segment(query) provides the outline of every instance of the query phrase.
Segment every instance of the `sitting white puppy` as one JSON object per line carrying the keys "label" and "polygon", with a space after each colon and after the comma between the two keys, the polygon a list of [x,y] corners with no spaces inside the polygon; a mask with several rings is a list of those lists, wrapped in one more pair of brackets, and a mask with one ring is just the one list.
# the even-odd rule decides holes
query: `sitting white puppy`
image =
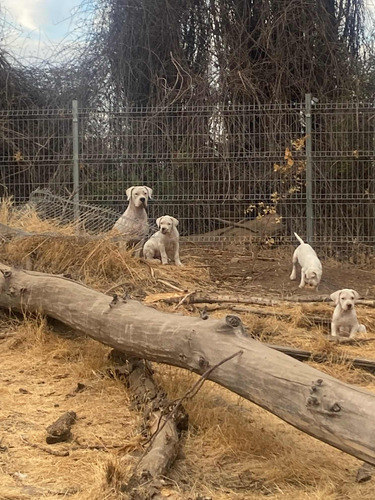
{"label": "sitting white puppy", "polygon": [[330,297],[336,305],[333,314],[331,325],[331,335],[336,336],[340,335],[344,336],[348,336],[353,339],[357,333],[366,333],[366,328],[363,324],[359,324],[355,309],[355,301],[359,298],[359,294],[354,289],[341,289],[331,294]]}
{"label": "sitting white puppy", "polygon": [[322,276],[322,265],[313,248],[299,237],[297,233],[293,233],[301,244],[294,251],[292,262],[293,266],[291,275],[290,276],[290,280],[296,280],[296,265],[297,261],[301,267],[301,279],[299,287],[303,288],[306,286],[317,289]]}
{"label": "sitting white puppy", "polygon": [[145,244],[143,248],[143,255],[145,259],[161,258],[162,264],[168,264],[168,259],[174,260],[176,266],[182,266],[179,255],[179,233],[177,229],[179,222],[176,218],[167,215],[157,218],[156,223],[159,229]]}

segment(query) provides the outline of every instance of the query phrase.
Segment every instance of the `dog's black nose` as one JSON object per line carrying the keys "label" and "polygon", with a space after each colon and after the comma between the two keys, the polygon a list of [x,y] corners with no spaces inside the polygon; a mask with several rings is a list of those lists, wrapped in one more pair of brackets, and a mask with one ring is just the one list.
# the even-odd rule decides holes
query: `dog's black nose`
{"label": "dog's black nose", "polygon": [[352,308],[352,304],[348,303],[350,304],[347,304],[348,309],[351,309]]}
{"label": "dog's black nose", "polygon": [[143,203],[147,200],[143,197],[139,199],[141,200],[140,201]]}

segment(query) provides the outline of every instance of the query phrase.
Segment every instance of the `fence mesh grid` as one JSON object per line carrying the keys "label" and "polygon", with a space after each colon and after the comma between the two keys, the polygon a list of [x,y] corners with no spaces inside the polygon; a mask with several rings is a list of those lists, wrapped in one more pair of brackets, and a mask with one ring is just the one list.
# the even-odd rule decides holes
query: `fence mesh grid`
{"label": "fence mesh grid", "polygon": [[[255,217],[273,216],[279,223],[279,241],[294,242],[293,230],[306,237],[306,205],[311,202],[313,217],[313,240],[316,244],[348,246],[359,243],[371,248],[375,241],[374,213],[375,173],[375,106],[369,103],[327,104],[312,104],[311,135],[306,138],[306,123],[305,102],[291,105],[237,106],[194,106],[159,108],[130,108],[121,112],[102,112],[90,109],[79,109],[79,200],[85,208],[94,205],[96,211],[103,209],[104,231],[127,206],[125,191],[131,185],[148,185],[154,190],[154,200],[149,207],[150,220],[166,214],[178,217],[183,235],[203,235],[201,240],[218,241],[224,237],[219,230],[233,223],[247,226]],[[54,196],[70,200],[73,196],[72,110],[39,110],[0,111],[0,134],[1,188],[3,196],[12,195],[17,203],[27,202],[36,188],[46,189]],[[311,140],[311,200],[306,195],[306,143]],[[247,229],[237,227],[236,238],[248,239],[253,234]]]}

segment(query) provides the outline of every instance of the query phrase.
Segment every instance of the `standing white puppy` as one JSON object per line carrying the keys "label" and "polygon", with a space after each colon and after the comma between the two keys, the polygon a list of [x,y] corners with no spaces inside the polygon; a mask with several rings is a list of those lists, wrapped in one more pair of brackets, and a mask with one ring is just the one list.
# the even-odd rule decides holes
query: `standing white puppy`
{"label": "standing white puppy", "polygon": [[179,222],[176,218],[166,215],[156,219],[156,223],[159,229],[145,244],[143,248],[143,255],[145,259],[152,259],[157,258],[161,259],[162,264],[168,264],[168,260],[174,260],[175,266],[182,266],[179,255],[179,233],[177,229]]}
{"label": "standing white puppy", "polygon": [[301,267],[301,279],[299,287],[303,288],[306,286],[317,289],[322,276],[322,265],[313,248],[299,237],[297,233],[294,233],[300,244],[295,250],[293,255],[292,264],[293,265],[292,272],[290,276],[290,280],[296,280],[296,266],[298,262]]}
{"label": "standing white puppy", "polygon": [[358,321],[355,309],[355,301],[359,298],[359,294],[354,289],[341,289],[331,294],[330,297],[336,305],[333,314],[331,325],[331,336],[337,336],[339,335],[348,336],[353,339],[357,333],[366,333],[366,327],[358,322]]}
{"label": "standing white puppy", "polygon": [[124,235],[124,236],[128,243],[134,244],[143,240],[147,237],[149,230],[147,209],[148,201],[152,196],[152,189],[146,186],[132,186],[126,190],[127,199],[129,204],[123,215],[116,222],[113,229]]}

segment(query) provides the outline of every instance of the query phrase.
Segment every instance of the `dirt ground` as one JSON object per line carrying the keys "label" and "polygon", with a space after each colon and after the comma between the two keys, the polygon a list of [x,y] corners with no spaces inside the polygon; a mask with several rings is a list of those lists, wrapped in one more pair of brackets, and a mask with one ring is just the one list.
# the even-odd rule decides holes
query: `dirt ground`
{"label": "dirt ground", "polygon": [[[1,369],[0,374],[0,499],[69,498],[77,500],[127,499],[120,486],[127,482],[147,442],[143,434],[141,414],[132,407],[129,394],[123,383],[109,375],[108,348],[90,339],[68,333],[40,317],[16,317],[3,312],[0,318]],[[355,482],[360,461],[304,434],[257,406],[208,381],[187,406],[189,425],[179,456],[165,481],[163,497],[171,499],[189,499],[248,500],[266,497],[274,499],[374,499],[374,479],[363,483]],[[298,289],[298,282],[290,282],[292,248],[263,250],[257,257],[250,252],[230,251],[187,245],[182,248],[183,269],[172,266],[149,266],[107,247],[70,250],[56,251],[56,242],[3,243],[0,253],[0,260],[23,266],[27,255],[33,255],[34,270],[67,273],[104,292],[115,286],[141,301],[151,294],[172,292],[171,285],[187,291],[201,290],[210,294],[239,294],[247,296],[285,298],[295,296],[312,295],[311,291]],[[275,314],[286,310],[275,307],[263,307],[263,311],[274,312],[275,316],[238,313],[248,329],[259,341],[302,348],[330,355],[328,362],[315,367],[346,382],[375,391],[375,376],[370,372],[353,368],[342,356],[375,359],[375,342],[347,346],[332,344],[325,337],[327,326],[308,324],[307,315],[315,313],[330,319],[333,308],[332,303],[290,304],[290,318],[282,320]],[[339,288],[353,287],[365,298],[375,298],[375,275],[370,264],[359,267],[327,260],[323,262],[324,273],[319,294],[328,295]],[[182,396],[197,380],[197,376],[177,368],[154,364],[156,378],[172,399]],[[46,427],[66,411],[76,411],[77,417],[71,441],[53,445],[46,444]],[[369,338],[375,336],[375,308],[358,306],[359,321],[366,324]],[[177,312],[193,315],[199,314],[198,307],[184,303]],[[173,314],[176,307],[160,301],[152,305]],[[211,317],[222,317],[230,312],[229,308],[210,312]]]}

